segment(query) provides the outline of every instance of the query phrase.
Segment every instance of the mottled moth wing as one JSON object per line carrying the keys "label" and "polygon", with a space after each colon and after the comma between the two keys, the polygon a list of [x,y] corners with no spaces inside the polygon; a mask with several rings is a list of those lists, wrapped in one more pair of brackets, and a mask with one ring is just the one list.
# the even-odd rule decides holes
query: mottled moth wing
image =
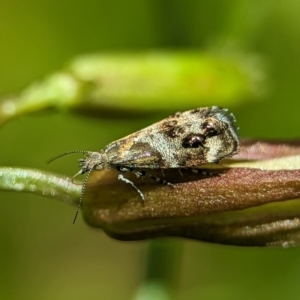
{"label": "mottled moth wing", "polygon": [[238,138],[233,116],[227,114],[227,110],[217,107],[209,107],[207,108],[201,108],[176,114],[117,141],[110,143],[104,150],[110,166],[124,166],[134,168],[194,168],[206,163],[216,162],[237,152],[238,144]]}

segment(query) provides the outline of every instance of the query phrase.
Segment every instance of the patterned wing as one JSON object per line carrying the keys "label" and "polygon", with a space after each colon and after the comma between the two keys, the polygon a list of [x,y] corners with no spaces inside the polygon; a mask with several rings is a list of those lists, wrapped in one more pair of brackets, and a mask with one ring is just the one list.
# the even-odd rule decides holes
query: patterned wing
{"label": "patterned wing", "polygon": [[233,116],[227,114],[227,110],[216,107],[211,107],[207,108],[200,108],[182,113],[178,113],[148,127],[110,144],[104,150],[108,158],[110,166],[126,166],[136,168],[194,168],[206,163],[217,162],[226,157],[233,155],[237,151],[239,143]]}

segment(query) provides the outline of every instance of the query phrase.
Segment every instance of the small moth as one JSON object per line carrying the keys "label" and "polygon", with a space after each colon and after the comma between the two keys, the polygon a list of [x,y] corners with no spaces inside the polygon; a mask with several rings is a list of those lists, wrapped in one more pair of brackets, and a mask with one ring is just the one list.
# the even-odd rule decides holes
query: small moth
{"label": "small moth", "polygon": [[[86,156],[79,160],[80,171],[74,177],[78,175],[88,173],[84,182],[74,222],[80,209],[84,191],[89,175],[93,170],[116,169],[120,172],[118,179],[130,185],[139,193],[140,197],[144,200],[144,195],[135,185],[135,184],[123,175],[127,172],[132,172],[138,177],[149,177],[163,184],[173,185],[167,181],[150,175],[151,169],[168,169],[172,168],[183,169],[195,169],[204,164],[211,163],[217,163],[224,158],[229,157],[237,153],[239,146],[239,140],[233,114],[229,114],[227,109],[214,106],[212,107],[199,108],[180,113],[177,113],[152,125],[109,144],[103,149],[97,152],[89,151],[73,151],[65,153],[51,160],[51,161],[65,155],[73,153],[82,153]],[[145,169],[150,171],[145,172]]]}

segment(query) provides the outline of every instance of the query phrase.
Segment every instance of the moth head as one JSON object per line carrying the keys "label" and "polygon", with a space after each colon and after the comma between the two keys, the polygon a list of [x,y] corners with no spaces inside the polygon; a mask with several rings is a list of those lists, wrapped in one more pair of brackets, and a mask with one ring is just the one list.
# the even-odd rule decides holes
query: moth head
{"label": "moth head", "polygon": [[103,154],[99,152],[86,151],[80,150],[77,150],[73,151],[67,152],[55,157],[48,161],[48,163],[50,163],[55,160],[62,157],[67,155],[76,153],[80,153],[84,154],[84,158],[78,159],[79,163],[80,171],[76,173],[73,177],[76,177],[77,175],[81,175],[93,170],[101,170],[105,167],[105,163],[106,161],[104,158]]}
{"label": "moth head", "polygon": [[76,150],[77,151],[72,151],[64,153],[58,156],[57,156],[47,162],[49,163],[53,161],[66,155],[72,154],[75,153],[82,153],[84,154],[84,158],[79,159],[79,165],[81,169],[72,177],[72,182],[75,180],[73,179],[79,175],[81,175],[87,173],[87,175],[82,185],[82,188],[75,217],[74,216],[73,224],[75,223],[78,213],[81,207],[83,197],[87,182],[90,175],[93,170],[102,170],[105,166],[106,161],[103,154],[99,152],[86,151]]}
{"label": "moth head", "polygon": [[77,174],[77,175],[82,174],[84,174],[92,170],[101,170],[103,169],[105,165],[105,161],[103,157],[103,154],[99,152],[92,152],[88,151],[84,153],[85,155],[85,157],[78,160],[79,161],[79,165],[81,169]]}

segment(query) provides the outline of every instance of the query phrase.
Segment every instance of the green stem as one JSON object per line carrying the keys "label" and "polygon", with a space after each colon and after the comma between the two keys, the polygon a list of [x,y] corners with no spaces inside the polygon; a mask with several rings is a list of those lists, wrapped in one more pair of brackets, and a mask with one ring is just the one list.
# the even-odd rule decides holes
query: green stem
{"label": "green stem", "polygon": [[21,192],[28,192],[36,194],[41,195],[60,200],[68,204],[73,205],[77,205],[81,189],[81,185],[77,185],[72,183],[69,178],[61,175],[55,175],[48,172],[38,170],[21,168],[4,167],[0,167],[0,190],[5,190]]}
{"label": "green stem", "polygon": [[180,263],[181,251],[181,243],[173,240],[159,239],[160,240],[155,240],[150,243],[147,256],[146,269],[146,274],[144,282],[140,286],[134,299],[139,300],[141,299],[146,300],[150,299],[163,300],[173,299],[173,294],[176,289]]}

